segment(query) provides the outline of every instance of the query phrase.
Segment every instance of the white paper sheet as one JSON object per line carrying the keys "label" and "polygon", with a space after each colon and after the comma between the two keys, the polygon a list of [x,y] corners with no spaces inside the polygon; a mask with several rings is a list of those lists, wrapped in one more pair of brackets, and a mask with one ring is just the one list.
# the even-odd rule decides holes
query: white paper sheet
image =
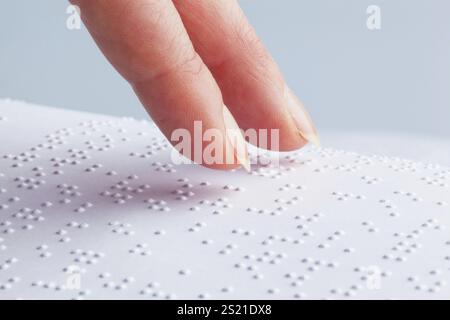
{"label": "white paper sheet", "polygon": [[280,167],[254,166],[250,174],[241,169],[230,172],[215,171],[192,165],[176,166],[170,163],[169,146],[157,129],[147,122],[45,108],[7,100],[0,103],[0,298],[43,299],[47,298],[78,299],[118,298],[132,299],[209,298],[215,299],[244,298],[280,299],[401,298],[449,299],[450,295],[450,235],[449,230],[450,168],[400,159],[370,156],[330,149],[307,148],[283,156]]}

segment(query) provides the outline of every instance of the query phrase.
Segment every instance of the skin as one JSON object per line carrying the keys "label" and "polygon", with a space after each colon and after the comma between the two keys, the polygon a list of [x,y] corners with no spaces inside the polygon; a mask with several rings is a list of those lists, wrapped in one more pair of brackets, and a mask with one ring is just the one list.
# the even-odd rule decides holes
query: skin
{"label": "skin", "polygon": [[[308,142],[298,133],[296,125],[285,106],[284,89],[286,85],[278,67],[257,36],[236,1],[231,0],[72,0],[71,2],[80,7],[82,18],[90,33],[108,60],[129,83],[152,118],[169,140],[172,132],[178,128],[193,129],[193,120],[202,120],[204,129],[216,128],[225,133],[223,105],[227,106],[241,129],[280,129],[280,151],[299,149]],[[217,169],[227,169],[239,167],[237,160],[234,164],[210,165]]]}

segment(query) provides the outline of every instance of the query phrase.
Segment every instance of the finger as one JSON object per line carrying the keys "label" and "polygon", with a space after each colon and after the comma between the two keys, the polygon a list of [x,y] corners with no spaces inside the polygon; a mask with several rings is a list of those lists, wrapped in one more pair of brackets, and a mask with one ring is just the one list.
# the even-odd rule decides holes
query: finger
{"label": "finger", "polygon": [[233,0],[217,0],[213,1],[191,0],[174,0],[175,5],[191,38],[195,48],[213,74],[221,89],[224,100],[240,126],[244,129],[279,129],[280,137],[280,150],[289,150],[296,149],[304,145],[307,141],[318,142],[317,134],[310,117],[301,103],[288,88],[283,79],[278,67],[264,47],[245,17],[237,2]]}
{"label": "finger", "polygon": [[217,129],[221,136],[216,146],[221,156],[229,155],[230,150],[242,150],[242,146],[233,149],[225,131],[238,126],[223,103],[220,90],[210,72],[194,49],[178,13],[170,0],[74,0],[73,2],[80,6],[81,15],[84,22],[103,53],[125,79],[129,81],[146,109],[160,129],[174,145],[179,145],[171,139],[175,130],[183,128],[188,130],[192,139],[200,138],[200,142],[191,140],[190,148],[181,150],[191,159],[210,167],[225,169],[235,167],[240,163],[248,165],[247,152],[233,153],[233,160],[215,157],[216,163],[211,163],[211,158],[205,160],[203,152],[209,141],[203,141],[203,136],[194,135],[195,121],[201,121],[201,133],[210,129]]}

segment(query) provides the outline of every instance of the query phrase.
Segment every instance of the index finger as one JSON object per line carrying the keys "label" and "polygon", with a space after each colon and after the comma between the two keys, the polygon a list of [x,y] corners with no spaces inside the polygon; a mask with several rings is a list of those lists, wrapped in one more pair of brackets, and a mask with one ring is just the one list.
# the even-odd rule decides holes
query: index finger
{"label": "index finger", "polygon": [[[236,123],[223,102],[220,90],[209,70],[195,50],[178,13],[171,0],[73,0],[72,2],[80,6],[82,18],[101,50],[123,77],[129,81],[152,118],[169,140],[176,129],[183,128],[189,130],[194,138],[194,121],[201,121],[204,130],[215,129],[220,130],[224,155],[233,148],[227,136],[226,129],[237,129]],[[235,154],[235,162],[210,163],[202,162],[206,166],[225,169],[235,167],[241,164],[248,167],[247,151],[239,148]],[[189,157],[194,160],[195,151],[192,143]],[[208,143],[200,141],[203,150]]]}

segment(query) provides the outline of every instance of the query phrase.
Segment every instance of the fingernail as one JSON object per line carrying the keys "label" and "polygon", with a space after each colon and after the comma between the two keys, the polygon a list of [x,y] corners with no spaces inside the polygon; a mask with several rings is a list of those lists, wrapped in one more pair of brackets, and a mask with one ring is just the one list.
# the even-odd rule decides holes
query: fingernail
{"label": "fingernail", "polygon": [[226,106],[224,104],[223,109],[223,116],[227,138],[229,143],[233,147],[235,156],[240,165],[245,168],[246,171],[251,172],[251,167],[249,157],[245,140],[242,135],[241,131],[236,121]]}
{"label": "fingernail", "polygon": [[317,146],[320,146],[320,140],[314,125],[310,116],[306,110],[303,104],[290,89],[286,85],[284,94],[287,102],[287,106],[290,113],[296,125],[298,130],[301,137]]}

